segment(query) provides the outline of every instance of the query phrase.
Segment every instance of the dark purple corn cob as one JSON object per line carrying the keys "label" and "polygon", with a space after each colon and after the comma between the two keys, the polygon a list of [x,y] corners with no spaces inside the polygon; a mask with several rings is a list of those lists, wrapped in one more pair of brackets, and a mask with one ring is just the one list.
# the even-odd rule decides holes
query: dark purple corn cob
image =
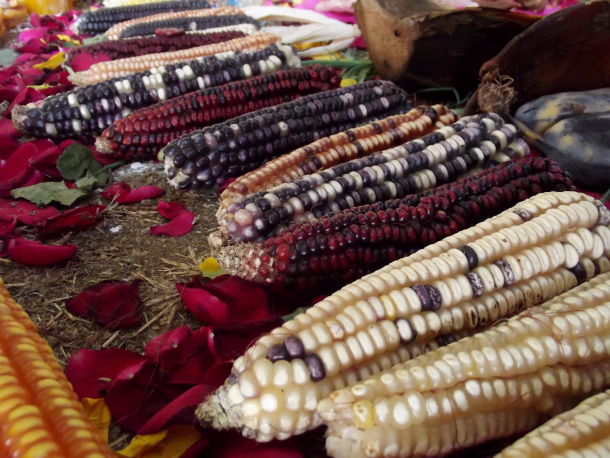
{"label": "dark purple corn cob", "polygon": [[241,24],[250,24],[254,25],[258,28],[259,24],[256,20],[249,16],[242,14],[237,15],[226,15],[199,17],[189,17],[169,19],[159,21],[145,22],[133,25],[126,28],[120,33],[119,38],[122,39],[134,37],[140,37],[154,34],[158,29],[181,29],[187,31],[203,30],[213,28],[224,27]]}
{"label": "dark purple corn cob", "polygon": [[[238,176],[256,168],[266,161],[319,139],[390,114],[411,109],[406,92],[388,81],[371,81],[361,84],[307,96],[284,104],[246,114],[222,123],[199,130],[169,143],[164,150],[167,174],[171,184],[180,189],[208,189],[223,182],[226,178]],[[319,78],[326,78],[322,70]]]}
{"label": "dark purple corn cob", "polygon": [[474,176],[427,191],[405,197],[349,209],[303,222],[295,222],[261,244],[243,244],[223,248],[217,257],[222,266],[232,274],[273,287],[306,289],[328,285],[335,287],[349,282],[474,224],[540,192],[571,190],[573,185],[569,175],[550,159],[529,157],[504,163],[481,172]]}

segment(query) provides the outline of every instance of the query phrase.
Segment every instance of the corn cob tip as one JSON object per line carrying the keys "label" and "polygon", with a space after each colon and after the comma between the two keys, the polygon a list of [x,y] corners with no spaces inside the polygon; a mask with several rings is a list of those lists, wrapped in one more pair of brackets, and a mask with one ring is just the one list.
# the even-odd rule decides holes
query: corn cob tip
{"label": "corn cob tip", "polygon": [[30,122],[27,115],[28,108],[23,105],[15,105],[12,110],[12,119],[14,126],[18,131],[23,132],[28,132],[32,129],[27,129],[27,125],[26,121]]}
{"label": "corn cob tip", "polygon": [[78,87],[82,87],[86,86],[90,84],[88,80],[86,72],[77,72],[68,76],[68,80],[76,86]]}
{"label": "corn cob tip", "polygon": [[210,246],[213,250],[221,248],[227,244],[226,230],[224,232],[220,229],[209,235],[208,240]]}
{"label": "corn cob tip", "polygon": [[228,380],[207,399],[204,403],[200,404],[196,410],[196,416],[203,427],[211,427],[218,430],[235,429],[240,429],[244,428],[242,432],[245,437],[256,438],[256,433],[250,429],[244,427],[244,418],[242,411],[241,404],[232,405],[230,392],[232,387],[237,385],[235,379],[230,376]]}
{"label": "corn cob tip", "polygon": [[110,154],[114,153],[114,152],[111,147],[111,141],[108,139],[100,137],[96,138],[95,146],[97,151],[103,154]]}

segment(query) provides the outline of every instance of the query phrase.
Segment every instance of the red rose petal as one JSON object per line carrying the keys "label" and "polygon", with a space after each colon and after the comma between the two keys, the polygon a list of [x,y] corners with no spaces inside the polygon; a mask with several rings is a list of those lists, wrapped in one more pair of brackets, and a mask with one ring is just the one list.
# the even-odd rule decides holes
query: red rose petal
{"label": "red rose petal", "polygon": [[66,309],[71,313],[80,317],[93,319],[96,323],[105,325],[110,329],[119,329],[132,326],[141,322],[141,309],[143,305],[140,299],[138,288],[140,280],[135,280],[130,284],[120,280],[105,280],[87,288],[78,295],[66,300]]}
{"label": "red rose petal", "polygon": [[137,434],[143,435],[154,434],[170,426],[177,424],[193,424],[196,422],[195,411],[198,405],[202,403],[205,399],[213,390],[209,385],[201,384],[191,388],[167,405],[156,414],[144,425],[139,429]]}
{"label": "red rose petal", "polygon": [[282,326],[284,322],[280,316],[271,316],[255,321],[243,323],[233,326],[221,328],[213,328],[210,334],[210,348],[215,355],[222,361],[230,361],[235,359],[244,353],[247,348],[258,338],[264,334],[271,332],[275,328]]}
{"label": "red rose petal", "polygon": [[264,289],[256,283],[250,282],[239,277],[228,275],[223,275],[217,277],[206,283],[201,287],[224,302],[230,310],[231,324],[247,322],[268,316],[271,314],[268,307],[267,295]]}
{"label": "red rose petal", "polygon": [[116,202],[122,204],[142,202],[142,200],[155,198],[161,195],[165,192],[164,190],[155,186],[145,186],[132,190],[124,181],[113,185],[104,191],[102,192],[102,196],[108,199],[113,199],[115,195],[117,195]]}
{"label": "red rose petal", "polygon": [[58,246],[43,245],[42,243],[28,240],[19,237],[10,241],[8,245],[8,254],[11,259],[16,262],[23,265],[43,265],[52,264],[64,261],[70,258],[76,253],[77,249],[76,245],[71,244]]}
{"label": "red rose petal", "polygon": [[282,441],[273,441],[266,443],[258,443],[251,439],[247,439],[237,432],[220,432],[215,438],[213,449],[208,453],[215,458],[302,458],[302,455],[294,443],[293,438]]}
{"label": "red rose petal", "polygon": [[39,151],[35,156],[30,159],[30,163],[31,167],[41,172],[50,177],[59,179],[61,178],[61,174],[57,168],[56,165],[57,160],[66,147],[51,145],[50,147]]}
{"label": "red rose petal", "polygon": [[85,52],[81,52],[71,61],[69,65],[73,70],[77,72],[84,71],[88,70],[92,65],[96,63],[110,61],[110,57],[102,53],[96,54],[95,58],[92,54]]}
{"label": "red rose petal", "polygon": [[[47,96],[39,90],[32,87],[28,87],[19,92],[19,93],[13,100],[8,109],[12,109],[15,105],[26,105],[32,102],[37,102],[42,100]],[[47,91],[47,95],[50,95]]]}
{"label": "red rose petal", "polygon": [[42,226],[52,217],[58,214],[57,208],[50,206],[40,209],[34,204],[28,201],[22,200],[15,201],[11,200],[9,204],[0,205],[0,218],[4,219],[9,218],[16,217],[18,221],[29,226]]}
{"label": "red rose petal", "polygon": [[89,226],[95,223],[100,214],[107,206],[90,204],[72,209],[56,215],[48,219],[45,226],[40,231],[47,231],[70,228],[70,229]]}
{"label": "red rose petal", "polygon": [[157,206],[158,212],[164,217],[171,220],[175,219],[182,211],[187,209],[183,205],[177,202],[170,202],[160,201]]}
{"label": "red rose petal", "polygon": [[186,324],[166,333],[159,335],[148,342],[145,346],[145,353],[149,360],[159,364],[162,371],[166,372],[176,365],[185,363],[187,359],[202,348],[207,348],[208,336],[208,329],[204,327],[194,331]]}
{"label": "red rose petal", "polygon": [[10,195],[10,191],[26,181],[33,172],[33,170],[28,161],[37,153],[36,147],[30,143],[26,143],[17,149],[6,161],[0,169],[0,195],[6,196]]}
{"label": "red rose petal", "polygon": [[163,225],[152,226],[149,230],[150,235],[154,236],[163,235],[174,237],[179,237],[184,235],[191,231],[195,217],[194,213],[188,210],[184,210],[180,212],[178,216],[168,223]]}
{"label": "red rose petal", "polygon": [[34,170],[32,174],[25,182],[21,183],[17,186],[14,188],[23,187],[27,187],[36,185],[45,181],[45,176],[40,171],[36,170]]}
{"label": "red rose petal", "polygon": [[222,301],[209,292],[204,290],[198,278],[191,282],[184,284],[175,284],[183,302],[189,311],[198,319],[206,325],[217,326],[226,326],[230,325],[228,306]]}
{"label": "red rose petal", "polygon": [[12,219],[7,219],[6,221],[1,219],[0,220],[0,237],[2,237],[9,234],[14,230],[16,226],[17,220],[14,216]]}
{"label": "red rose petal", "polygon": [[[21,145],[18,139],[11,137],[0,137],[0,161],[8,159]],[[2,99],[2,89],[0,89],[0,99]],[[2,167],[0,165],[0,170]]]}
{"label": "red rose petal", "polygon": [[219,196],[229,185],[235,181],[236,181],[237,178],[228,178],[224,180],[220,186],[216,191],[216,192]]}
{"label": "red rose petal", "polygon": [[206,436],[192,446],[185,452],[183,454],[180,458],[201,458],[204,454],[208,447],[209,447],[210,441]]}
{"label": "red rose petal", "polygon": [[[102,390],[106,391],[109,387],[112,380],[119,374],[127,368],[136,366],[141,367],[146,360],[146,358],[134,352],[117,348],[98,350],[80,349],[71,355],[66,370],[66,376],[73,387],[80,400],[84,398],[99,398],[103,396]],[[108,378],[110,381],[103,380]]]}
{"label": "red rose petal", "polygon": [[4,118],[0,118],[0,136],[20,137],[22,136],[22,133],[16,130],[12,121],[8,119]]}
{"label": "red rose petal", "polygon": [[214,367],[216,360],[215,356],[208,347],[206,342],[206,345],[202,347],[186,359],[183,363],[175,365],[167,375],[164,382],[171,385],[193,385],[201,383],[202,381],[206,382],[206,377],[209,371]]}
{"label": "red rose petal", "polygon": [[210,386],[215,390],[219,388],[226,380],[230,375],[232,370],[233,364],[232,360],[227,362],[220,362],[215,364],[207,370],[203,379],[203,383]]}
{"label": "red rose petal", "polygon": [[183,393],[185,388],[169,387],[163,384],[157,371],[158,366],[153,363],[144,363],[138,371],[133,371],[129,368],[118,375],[113,381],[105,397],[105,401],[111,412],[113,418],[125,431],[136,432],[141,428],[155,415],[171,402]]}

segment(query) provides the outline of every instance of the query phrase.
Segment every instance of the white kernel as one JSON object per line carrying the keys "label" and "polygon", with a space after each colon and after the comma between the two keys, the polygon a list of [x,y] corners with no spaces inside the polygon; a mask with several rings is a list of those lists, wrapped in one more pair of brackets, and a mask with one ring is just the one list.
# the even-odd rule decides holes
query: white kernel
{"label": "white kernel", "polygon": [[262,60],[258,62],[258,63],[261,75],[266,74],[268,70],[266,62]]}
{"label": "white kernel", "polygon": [[87,120],[91,118],[91,115],[87,105],[80,105],[79,108],[82,118]]}
{"label": "white kernel", "polygon": [[47,134],[51,136],[55,136],[59,134],[58,133],[53,123],[46,123],[45,126],[45,130]]}
{"label": "white kernel", "polygon": [[157,92],[158,94],[159,100],[166,100],[166,92],[164,88],[159,88]]}
{"label": "white kernel", "polygon": [[202,77],[197,77],[197,82],[200,89],[205,89],[205,85],[204,80]]}
{"label": "white kernel", "polygon": [[175,72],[178,77],[179,81],[182,82],[185,80],[185,75],[184,71],[178,68]]}
{"label": "white kernel", "polygon": [[186,65],[183,69],[184,74],[186,79],[191,79],[195,77],[195,76],[194,72],[190,66],[191,65]]}
{"label": "white kernel", "polygon": [[73,119],[72,122],[72,127],[75,133],[81,133],[82,131],[82,125],[80,120],[78,119]]}
{"label": "white kernel", "polygon": [[69,103],[70,107],[76,107],[79,105],[77,99],[76,95],[72,93],[73,94],[69,94],[67,98]]}

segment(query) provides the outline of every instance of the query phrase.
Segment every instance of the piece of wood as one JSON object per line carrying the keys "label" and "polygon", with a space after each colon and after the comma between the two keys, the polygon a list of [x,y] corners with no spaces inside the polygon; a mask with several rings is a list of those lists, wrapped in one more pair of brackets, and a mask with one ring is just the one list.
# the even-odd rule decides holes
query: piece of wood
{"label": "piece of wood", "polygon": [[482,82],[476,92],[469,101],[464,114],[471,114],[480,111],[496,111],[502,114],[512,111],[523,104],[542,96],[562,92],[591,90],[610,86],[610,1],[598,1],[589,3],[581,3],[549,15],[518,35],[496,56],[481,67]]}
{"label": "piece of wood", "polygon": [[401,1],[397,0],[358,0],[355,5],[355,14],[372,61],[381,77],[396,82],[406,89],[411,91],[425,87],[452,87],[464,93],[478,86],[480,66],[495,55],[515,36],[537,21],[538,16],[520,14],[489,8],[469,8],[458,10],[430,0]]}

